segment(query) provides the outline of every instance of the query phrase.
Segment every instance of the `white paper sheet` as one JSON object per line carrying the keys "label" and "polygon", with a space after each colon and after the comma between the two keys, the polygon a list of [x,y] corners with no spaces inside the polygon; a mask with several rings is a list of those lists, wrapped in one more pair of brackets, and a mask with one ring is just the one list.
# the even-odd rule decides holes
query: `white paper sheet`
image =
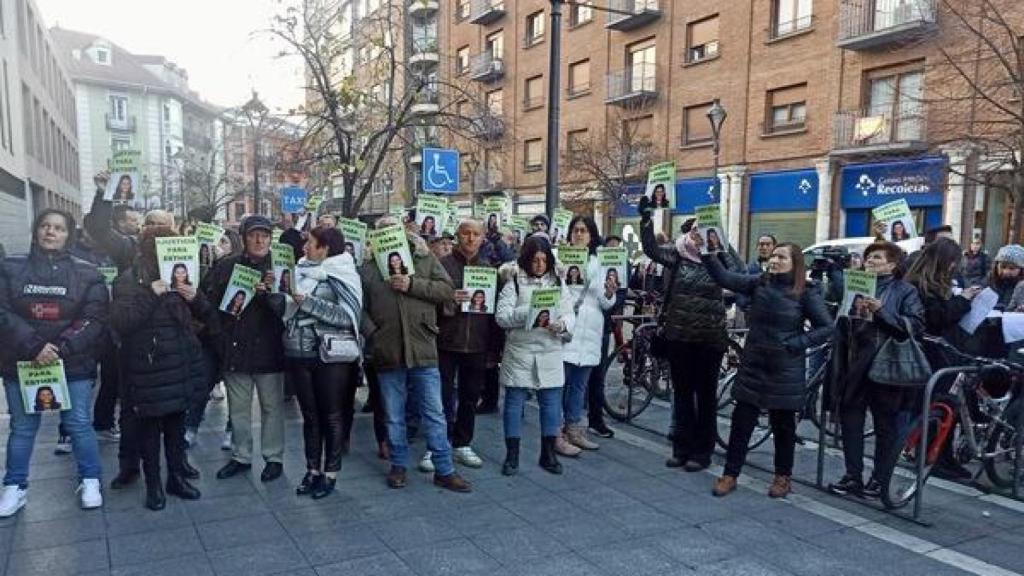
{"label": "white paper sheet", "polygon": [[1003,313],[1002,318],[1002,328],[1005,343],[1012,343],[1024,340],[1024,313]]}
{"label": "white paper sheet", "polygon": [[959,326],[969,334],[973,334],[993,309],[998,302],[999,295],[990,288],[986,288],[973,298],[970,312],[961,319]]}

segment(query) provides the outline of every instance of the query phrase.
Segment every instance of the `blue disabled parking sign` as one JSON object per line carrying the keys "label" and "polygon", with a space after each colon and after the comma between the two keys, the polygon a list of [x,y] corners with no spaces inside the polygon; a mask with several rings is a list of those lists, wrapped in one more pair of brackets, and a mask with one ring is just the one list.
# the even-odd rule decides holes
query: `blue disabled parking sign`
{"label": "blue disabled parking sign", "polygon": [[281,200],[281,211],[287,214],[303,212],[307,199],[307,193],[305,189],[297,186],[283,187],[280,194]]}
{"label": "blue disabled parking sign", "polygon": [[459,186],[459,151],[452,149],[424,148],[421,153],[422,169],[422,191],[429,193],[442,193],[453,194],[458,192]]}

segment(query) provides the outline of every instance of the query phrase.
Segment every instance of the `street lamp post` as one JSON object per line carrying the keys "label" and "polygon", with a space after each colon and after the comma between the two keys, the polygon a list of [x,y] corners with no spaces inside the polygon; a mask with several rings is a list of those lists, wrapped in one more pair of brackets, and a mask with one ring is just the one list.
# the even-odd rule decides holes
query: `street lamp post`
{"label": "street lamp post", "polygon": [[251,98],[247,103],[243,105],[241,110],[246,116],[252,132],[253,146],[253,180],[254,214],[262,214],[259,179],[260,163],[260,132],[264,121],[269,111],[265,105],[259,100],[257,92],[253,89]]}
{"label": "street lamp post", "polygon": [[550,0],[550,27],[551,35],[549,59],[548,109],[547,136],[547,167],[545,177],[545,209],[549,219],[553,222],[554,212],[558,205],[559,151],[560,95],[561,10],[564,0]]}
{"label": "street lamp post", "polygon": [[707,116],[711,125],[712,133],[713,169],[714,185],[718,198],[721,199],[721,192],[719,174],[720,136],[721,132],[721,128],[727,116],[726,110],[720,104],[719,99],[715,99],[712,106],[707,112]]}

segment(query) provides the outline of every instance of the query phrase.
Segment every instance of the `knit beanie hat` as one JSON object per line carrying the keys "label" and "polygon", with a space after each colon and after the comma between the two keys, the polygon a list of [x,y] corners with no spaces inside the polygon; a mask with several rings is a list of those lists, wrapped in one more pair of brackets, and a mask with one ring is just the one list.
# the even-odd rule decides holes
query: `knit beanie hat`
{"label": "knit beanie hat", "polygon": [[1003,262],[1014,265],[1021,268],[1024,268],[1024,246],[1016,244],[1012,244],[1001,247],[998,251],[994,261],[997,262]]}

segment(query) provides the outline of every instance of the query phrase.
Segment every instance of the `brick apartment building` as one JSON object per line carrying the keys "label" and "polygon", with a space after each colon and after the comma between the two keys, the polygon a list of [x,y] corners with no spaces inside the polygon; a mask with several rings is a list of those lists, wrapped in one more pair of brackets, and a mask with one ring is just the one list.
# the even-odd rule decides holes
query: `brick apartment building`
{"label": "brick apartment building", "polygon": [[[231,190],[231,198],[225,202],[224,224],[231,227],[237,227],[246,216],[255,213],[254,174],[258,174],[261,207],[259,213],[275,219],[283,218],[280,205],[280,189],[291,185],[307,187],[307,176],[305,166],[299,159],[300,128],[284,122],[278,122],[258,130],[258,138],[252,126],[236,114],[234,119],[225,124],[224,151],[228,186]],[[253,154],[258,147],[259,158]]]}
{"label": "brick apartment building", "polygon": [[[721,2],[650,0],[602,0],[597,4],[630,14],[613,14],[577,5],[565,5],[562,31],[561,150],[577,138],[617,122],[630,122],[650,144],[653,161],[675,160],[678,172],[673,229],[699,205],[720,201],[732,241],[744,246],[762,230],[805,245],[835,236],[862,236],[870,233],[870,208],[898,198],[908,199],[921,229],[948,222],[963,241],[980,234],[990,248],[1004,242],[1009,232],[1009,198],[977,177],[964,177],[982,170],[1000,172],[1002,164],[950,139],[950,108],[929,105],[930,88],[948,84],[948,77],[934,71],[942,47],[977,44],[976,39],[952,33],[941,0],[752,0]],[[517,213],[543,211],[550,3],[545,0],[454,0],[450,3],[411,1],[437,10],[442,79],[452,83],[476,86],[486,106],[480,124],[484,138],[472,142],[446,137],[464,153],[463,189],[475,193],[502,192],[515,199]],[[705,113],[716,98],[728,112],[721,139],[720,195],[714,194],[710,127]],[[606,228],[621,233],[637,222],[635,207],[623,202],[593,206]],[[1007,1],[1004,16],[1022,21],[1024,5]],[[958,100],[952,116],[967,114],[972,104]],[[578,187],[563,176],[562,189]]]}

